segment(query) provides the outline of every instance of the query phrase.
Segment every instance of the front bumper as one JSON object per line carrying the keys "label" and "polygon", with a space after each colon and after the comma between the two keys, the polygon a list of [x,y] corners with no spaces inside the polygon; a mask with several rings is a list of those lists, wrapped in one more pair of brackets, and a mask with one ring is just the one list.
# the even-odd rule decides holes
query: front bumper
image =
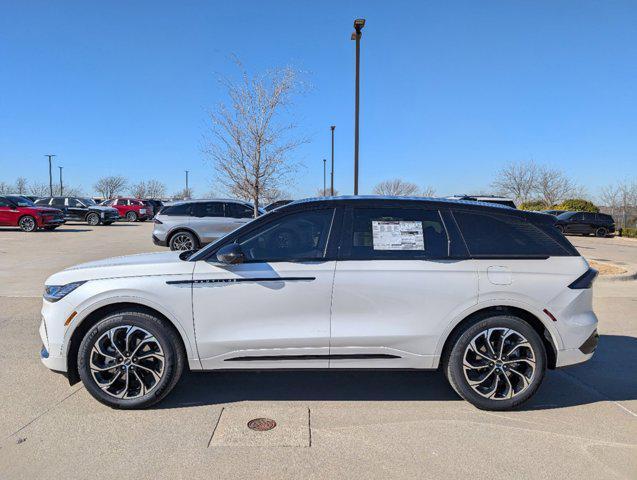
{"label": "front bumper", "polygon": [[40,222],[40,226],[58,226],[64,224],[66,220],[64,218],[60,217],[53,217],[51,218],[41,218]]}
{"label": "front bumper", "polygon": [[49,344],[48,334],[45,320],[43,316],[39,330],[40,336],[43,344],[40,353],[40,358],[43,364],[49,369],[60,372],[66,372],[67,370],[66,358],[60,355],[61,349],[59,346],[53,346]]}

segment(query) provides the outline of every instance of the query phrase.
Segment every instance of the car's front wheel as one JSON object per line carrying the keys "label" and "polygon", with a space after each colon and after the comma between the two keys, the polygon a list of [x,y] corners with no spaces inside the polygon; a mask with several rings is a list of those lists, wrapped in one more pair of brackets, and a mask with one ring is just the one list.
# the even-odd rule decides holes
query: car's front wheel
{"label": "car's front wheel", "polygon": [[37,228],[37,224],[35,218],[31,216],[27,215],[20,218],[19,222],[19,226],[22,231],[27,232],[32,232],[36,230]]}
{"label": "car's front wheel", "polygon": [[605,237],[608,235],[608,231],[606,228],[602,227],[601,227],[597,229],[595,233],[597,237]]}
{"label": "car's front wheel", "polygon": [[100,402],[114,408],[129,409],[145,408],[163,399],[176,385],[183,371],[185,359],[185,352],[177,333],[162,319],[141,311],[130,310],[114,313],[99,321],[85,336],[80,345],[78,355],[78,371],[81,379],[89,393]]}
{"label": "car's front wheel", "polygon": [[87,224],[91,226],[97,226],[100,222],[100,218],[98,214],[96,213],[91,213],[87,215],[86,220]]}
{"label": "car's front wheel", "polygon": [[451,385],[460,396],[478,408],[486,410],[508,410],[519,406],[534,395],[542,381],[547,364],[545,347],[538,333],[526,322],[518,317],[503,315],[479,319],[461,329],[451,340],[451,345],[443,360],[444,371]]}

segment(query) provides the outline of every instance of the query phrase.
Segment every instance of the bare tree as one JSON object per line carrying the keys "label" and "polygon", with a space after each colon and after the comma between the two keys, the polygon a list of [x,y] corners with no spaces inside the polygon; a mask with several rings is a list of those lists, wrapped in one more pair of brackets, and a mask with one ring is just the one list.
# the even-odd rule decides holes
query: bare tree
{"label": "bare tree", "polygon": [[50,192],[49,185],[39,182],[32,182],[28,187],[28,193],[31,195],[41,197],[49,196]]}
{"label": "bare tree", "polygon": [[565,175],[562,171],[544,166],[538,169],[537,176],[537,185],[536,189],[538,196],[548,208],[558,204],[570,196],[572,196],[576,190],[575,186]]}
{"label": "bare tree", "polygon": [[526,162],[513,162],[508,164],[498,172],[492,186],[499,194],[512,197],[518,203],[526,202],[532,199],[534,193],[537,189],[539,174],[539,170],[536,164],[531,160]]}
{"label": "bare tree", "polygon": [[637,207],[637,182],[633,181],[633,182],[624,181],[618,184],[618,193],[619,205],[621,213],[622,222],[622,227],[626,228],[628,225],[628,218],[631,210]]}
{"label": "bare tree", "polygon": [[120,175],[115,176],[109,176],[101,178],[95,183],[94,188],[100,195],[106,199],[112,198],[123,192],[127,186],[127,182],[125,178]]}
{"label": "bare tree", "polygon": [[430,186],[425,186],[421,192],[421,195],[424,197],[434,197],[436,193],[436,189],[434,187]]}
{"label": "bare tree", "polygon": [[416,184],[398,179],[392,179],[383,181],[376,185],[373,190],[373,193],[378,195],[399,196],[414,196],[419,195],[419,188]]}
{"label": "bare tree", "polygon": [[158,180],[152,179],[147,181],[146,186],[146,194],[148,198],[159,199],[165,197],[166,193],[166,186]]}
{"label": "bare tree", "polygon": [[131,195],[136,198],[145,198],[147,195],[147,185],[145,181],[141,181],[131,187],[130,192]]}
{"label": "bare tree", "polygon": [[300,92],[302,85],[297,71],[289,67],[269,71],[263,74],[250,75],[237,60],[242,72],[241,80],[220,79],[230,99],[229,105],[221,104],[210,115],[211,126],[209,144],[205,151],[211,158],[216,169],[219,183],[234,196],[251,200],[254,206],[254,216],[258,217],[258,207],[269,191],[275,191],[291,181],[291,175],[299,166],[289,158],[289,154],[307,140],[294,137],[295,124],[283,118],[295,95]]}
{"label": "bare tree", "polygon": [[611,184],[603,187],[600,190],[599,200],[602,205],[609,208],[611,216],[615,216],[619,212],[620,204],[620,196],[621,196],[619,187],[615,184]]}
{"label": "bare tree", "polygon": [[0,194],[6,194],[11,193],[10,190],[9,186],[4,182],[0,182]]}
{"label": "bare tree", "polygon": [[[316,196],[319,197],[323,197],[332,196],[330,187],[325,189],[325,191],[322,187],[317,190]],[[339,192],[335,189],[334,192],[334,196],[338,196]]]}
{"label": "bare tree", "polygon": [[22,177],[18,177],[16,180],[14,189],[15,193],[20,194],[20,195],[27,194],[27,188],[28,182],[26,178]]}
{"label": "bare tree", "polygon": [[173,195],[173,199],[176,200],[187,200],[192,198],[193,193],[193,189],[189,188],[188,189],[184,188]]}
{"label": "bare tree", "polygon": [[279,200],[290,199],[292,195],[287,191],[277,188],[273,188],[265,191],[262,197],[264,205],[272,203]]}

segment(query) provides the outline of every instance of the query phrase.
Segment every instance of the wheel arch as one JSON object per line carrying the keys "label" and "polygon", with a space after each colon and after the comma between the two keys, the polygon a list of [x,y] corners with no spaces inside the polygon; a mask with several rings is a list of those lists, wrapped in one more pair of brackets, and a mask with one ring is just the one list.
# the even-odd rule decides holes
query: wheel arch
{"label": "wheel arch", "polygon": [[500,315],[510,315],[518,317],[527,322],[539,335],[545,347],[547,355],[547,368],[552,369],[556,368],[557,352],[558,347],[552,332],[540,318],[533,313],[521,307],[509,305],[492,305],[480,309],[470,313],[459,321],[454,326],[446,335],[439,353],[439,358],[442,359],[448,352],[451,347],[451,341],[455,336],[456,333],[468,323],[483,318]]}
{"label": "wheel arch", "polygon": [[17,225],[19,226],[21,220],[26,217],[30,217],[34,219],[36,226],[36,230],[39,226],[40,228],[40,225],[38,221],[37,215],[29,213],[25,213],[21,215],[20,216],[17,221]]}
{"label": "wheel arch", "polygon": [[202,244],[201,238],[199,236],[194,230],[189,227],[181,226],[177,226],[169,232],[166,238],[166,242],[168,246],[170,246],[170,242],[173,236],[178,233],[183,231],[193,234],[199,246],[203,245]]}
{"label": "wheel arch", "polygon": [[112,303],[109,303],[99,306],[91,311],[82,318],[71,333],[67,343],[66,355],[67,369],[66,375],[71,385],[78,383],[80,379],[77,367],[77,357],[80,344],[86,333],[103,318],[118,311],[135,311],[152,315],[164,320],[168,327],[174,330],[181,342],[187,355],[186,362],[193,357],[193,352],[190,343],[186,334],[178,323],[171,320],[168,316],[157,309],[145,304],[135,301],[128,300],[124,301],[120,300]]}

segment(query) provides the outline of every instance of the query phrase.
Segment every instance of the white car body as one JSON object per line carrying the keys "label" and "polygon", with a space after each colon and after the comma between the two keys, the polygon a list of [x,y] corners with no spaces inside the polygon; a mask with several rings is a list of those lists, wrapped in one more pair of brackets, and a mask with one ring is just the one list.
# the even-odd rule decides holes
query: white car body
{"label": "white car body", "polygon": [[91,314],[111,305],[138,304],[159,313],[175,326],[183,340],[190,370],[206,370],[236,368],[389,368],[434,369],[439,366],[445,343],[455,326],[475,313],[494,308],[511,309],[533,317],[542,325],[554,351],[554,368],[586,361],[593,353],[584,353],[578,348],[596,331],[597,319],[592,309],[592,288],[572,289],[567,287],[590,269],[585,259],[576,255],[539,259],[387,260],[333,260],[306,262],[269,262],[228,265],[213,259],[189,261],[180,259],[179,251],[128,256],[86,263],[55,274],[46,280],[46,285],[64,285],[75,282],[86,282],[55,303],[44,300],[40,332],[44,346],[42,362],[51,369],[64,372],[71,370],[68,359],[73,334]]}

